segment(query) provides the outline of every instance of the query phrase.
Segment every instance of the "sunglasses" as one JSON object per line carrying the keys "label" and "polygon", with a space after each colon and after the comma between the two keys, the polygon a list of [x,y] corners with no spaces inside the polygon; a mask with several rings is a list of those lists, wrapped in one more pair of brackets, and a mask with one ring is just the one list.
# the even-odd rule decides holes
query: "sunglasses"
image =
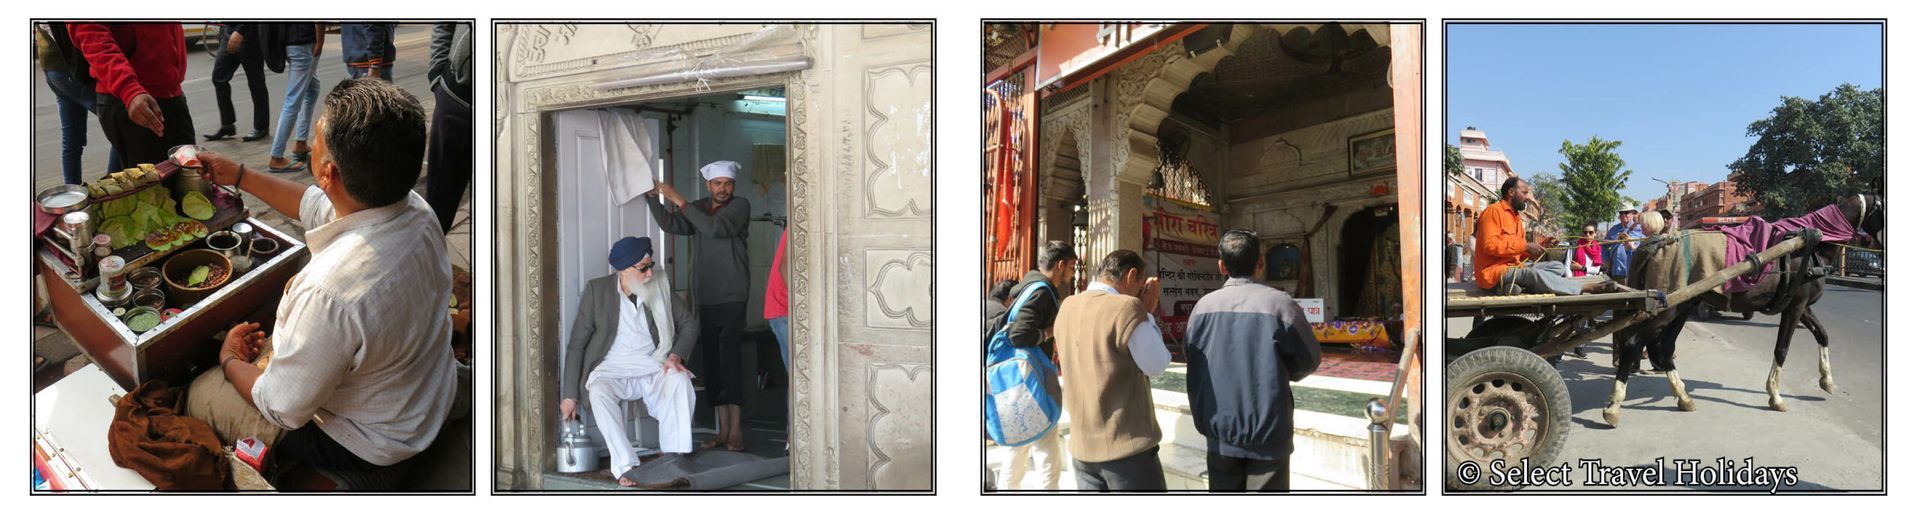
{"label": "sunglasses", "polygon": [[638,272],[644,274],[650,272],[654,268],[657,263],[645,263],[647,264],[637,265],[632,268]]}

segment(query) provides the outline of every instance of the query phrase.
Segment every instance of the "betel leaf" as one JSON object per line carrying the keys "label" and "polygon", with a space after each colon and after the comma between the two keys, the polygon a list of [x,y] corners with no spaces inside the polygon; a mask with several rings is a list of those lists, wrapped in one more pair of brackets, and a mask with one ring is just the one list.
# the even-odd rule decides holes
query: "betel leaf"
{"label": "betel leaf", "polygon": [[194,268],[191,272],[186,282],[189,287],[199,287],[206,281],[211,270],[208,266],[202,265]]}
{"label": "betel leaf", "polygon": [[200,221],[210,220],[214,215],[215,210],[208,199],[197,190],[186,194],[181,203],[181,212],[187,216]]}

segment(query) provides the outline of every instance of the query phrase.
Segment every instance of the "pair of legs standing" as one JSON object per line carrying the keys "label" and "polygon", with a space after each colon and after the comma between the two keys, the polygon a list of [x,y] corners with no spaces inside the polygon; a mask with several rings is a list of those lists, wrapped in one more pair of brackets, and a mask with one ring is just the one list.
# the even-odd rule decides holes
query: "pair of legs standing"
{"label": "pair of legs standing", "polygon": [[705,360],[706,385],[712,393],[717,433],[715,439],[705,444],[703,448],[723,447],[733,451],[745,450],[745,437],[741,427],[745,388],[743,368],[745,364],[741,351],[742,329],[745,323],[746,302],[734,302],[699,306],[699,316],[701,328],[699,345],[707,352]]}
{"label": "pair of legs standing", "polygon": [[[45,71],[45,78],[50,88],[54,93],[61,129],[63,181],[68,184],[79,184],[85,181],[81,163],[88,131],[87,120],[89,113],[97,112],[94,84],[83,82],[64,71]],[[111,149],[106,172],[120,171],[119,155]]]}
{"label": "pair of legs standing", "polygon": [[1155,446],[1134,455],[1106,462],[1089,462],[1074,460],[1073,465],[1077,484],[1081,491],[1134,491],[1165,492],[1167,488],[1162,465],[1157,455],[1159,448]]}
{"label": "pair of legs standing", "polygon": [[995,489],[1000,491],[1021,490],[1026,475],[1030,470],[1038,472],[1042,476],[1043,484],[1040,490],[1058,490],[1066,456],[1061,447],[1061,439],[1057,427],[1030,443],[1009,448],[1002,462],[1000,473],[996,475]]}
{"label": "pair of legs standing", "polygon": [[[309,149],[307,145],[310,136],[311,116],[319,95],[315,58],[312,45],[287,45],[287,89],[270,153],[270,170],[277,172],[301,171],[305,168],[294,166],[294,161],[302,160]],[[289,137],[293,138],[291,147],[297,159],[287,159]]]}
{"label": "pair of legs standing", "polygon": [[207,140],[221,140],[236,134],[237,117],[232,98],[231,82],[236,70],[243,70],[253,108],[253,131],[242,141],[252,141],[264,137],[269,119],[266,97],[267,93],[264,75],[264,58],[256,45],[251,42],[243,42],[240,51],[228,53],[224,45],[232,33],[232,28],[223,28],[221,35],[223,46],[216,59],[211,78],[215,90],[220,119],[220,125],[213,134],[205,134]]}

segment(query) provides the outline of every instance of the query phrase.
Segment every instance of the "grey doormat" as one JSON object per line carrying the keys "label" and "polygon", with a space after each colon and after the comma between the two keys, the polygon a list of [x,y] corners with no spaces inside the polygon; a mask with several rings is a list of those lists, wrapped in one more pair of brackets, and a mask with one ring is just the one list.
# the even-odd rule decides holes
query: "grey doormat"
{"label": "grey doormat", "polygon": [[690,454],[670,454],[633,468],[623,475],[644,489],[669,490],[720,490],[789,472],[789,457],[767,458],[748,453],[719,450],[706,450]]}

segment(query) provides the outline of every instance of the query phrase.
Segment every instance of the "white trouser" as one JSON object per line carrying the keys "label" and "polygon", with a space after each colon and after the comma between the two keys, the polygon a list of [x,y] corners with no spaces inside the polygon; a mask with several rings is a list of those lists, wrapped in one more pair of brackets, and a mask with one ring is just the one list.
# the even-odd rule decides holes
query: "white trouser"
{"label": "white trouser", "polygon": [[1009,448],[1002,463],[1000,472],[997,476],[996,490],[1017,490],[1022,488],[1022,483],[1030,467],[1042,475],[1043,481],[1042,490],[1057,490],[1064,465],[1065,456],[1061,447],[1061,440],[1056,427],[1029,444]]}
{"label": "white trouser", "polygon": [[692,449],[691,425],[695,402],[695,392],[688,374],[675,372],[658,372],[639,377],[601,377],[588,382],[587,389],[591,411],[611,454],[611,470],[616,479],[636,465],[635,453],[624,426],[625,415],[621,400],[643,400],[649,415],[658,421],[661,451],[667,453],[690,453]]}

